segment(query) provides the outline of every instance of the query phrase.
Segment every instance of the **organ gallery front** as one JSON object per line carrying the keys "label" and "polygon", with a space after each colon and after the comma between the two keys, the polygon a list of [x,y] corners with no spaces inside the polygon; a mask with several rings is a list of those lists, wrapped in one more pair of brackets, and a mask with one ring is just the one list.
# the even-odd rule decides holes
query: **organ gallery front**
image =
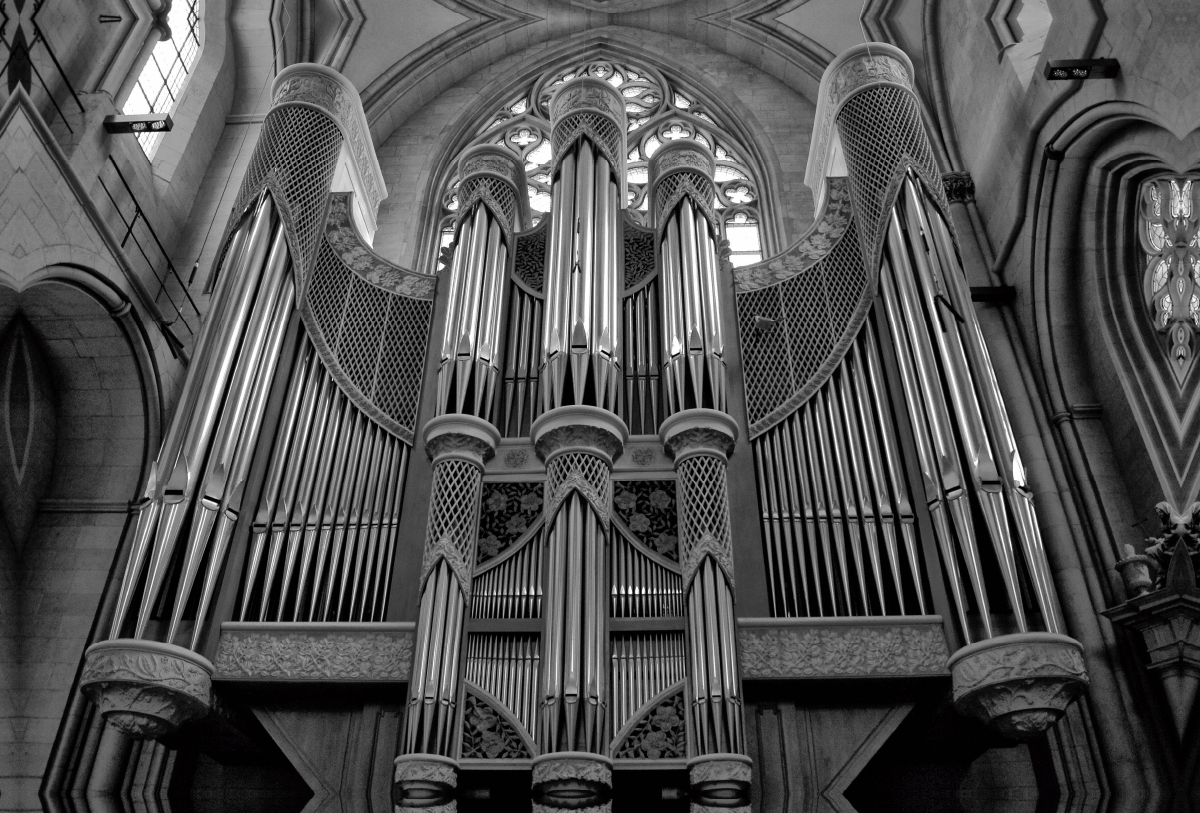
{"label": "organ gallery front", "polygon": [[457,141],[428,206],[437,210],[428,267],[403,269],[372,251],[380,201],[411,190],[386,189],[357,92],[337,71],[304,62],[282,70],[224,234],[209,312],[129,531],[110,622],[88,650],[78,684],[94,706],[95,749],[168,746],[201,731],[251,740],[264,729],[318,766],[319,743],[344,737],[338,703],[372,702],[370,748],[342,756],[385,772],[395,812],[483,810],[751,810],[809,786],[831,800],[869,799],[897,745],[963,747],[1033,741],[1070,713],[1088,684],[1081,643],[1068,636],[1030,485],[963,268],[951,209],[904,52],[871,42],[841,53],[823,74],[805,180],[814,200],[814,225],[793,245],[777,246],[756,156],[718,105],[653,67],[601,50],[546,70]]}

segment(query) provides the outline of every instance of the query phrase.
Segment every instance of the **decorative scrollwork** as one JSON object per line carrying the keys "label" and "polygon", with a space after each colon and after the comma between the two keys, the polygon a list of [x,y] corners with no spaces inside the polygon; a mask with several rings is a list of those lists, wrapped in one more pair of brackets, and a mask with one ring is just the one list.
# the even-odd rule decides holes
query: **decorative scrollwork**
{"label": "decorative scrollwork", "polygon": [[532,756],[520,735],[507,720],[488,703],[468,690],[464,700],[462,758],[491,759],[520,759]]}
{"label": "decorative scrollwork", "polygon": [[615,749],[614,756],[621,759],[653,759],[686,758],[687,744],[683,693],[680,691],[663,700],[648,712]]}
{"label": "decorative scrollwork", "polygon": [[675,482],[668,480],[625,481],[621,480],[613,483],[614,493],[613,503],[615,512],[644,545],[674,561],[678,561],[678,537]]}
{"label": "decorative scrollwork", "polygon": [[543,484],[539,482],[511,483],[486,483],[483,488],[477,555],[477,563],[481,564],[496,557],[524,535],[541,514],[543,502]]}

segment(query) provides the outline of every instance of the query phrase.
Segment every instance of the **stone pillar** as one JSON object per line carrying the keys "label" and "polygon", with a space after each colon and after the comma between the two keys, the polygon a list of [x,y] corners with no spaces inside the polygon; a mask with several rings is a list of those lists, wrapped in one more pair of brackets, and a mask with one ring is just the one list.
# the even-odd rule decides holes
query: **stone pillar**
{"label": "stone pillar", "polygon": [[499,443],[499,434],[490,423],[471,415],[444,415],[428,421],[424,431],[425,447],[434,465],[425,550],[422,565],[420,610],[404,735],[395,771],[397,810],[437,808],[446,811],[456,809],[452,788],[456,787],[457,766],[451,756],[456,731],[460,652],[474,565],[483,467]]}

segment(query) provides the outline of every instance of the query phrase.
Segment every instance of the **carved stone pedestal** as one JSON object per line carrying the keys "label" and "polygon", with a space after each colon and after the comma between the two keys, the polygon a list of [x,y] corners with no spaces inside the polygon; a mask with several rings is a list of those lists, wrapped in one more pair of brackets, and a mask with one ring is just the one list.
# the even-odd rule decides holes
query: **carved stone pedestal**
{"label": "carved stone pedestal", "polygon": [[570,751],[545,754],[534,759],[532,769],[533,813],[557,813],[564,810],[577,811],[581,813],[607,813],[611,812],[612,762],[606,757],[596,754]]}
{"label": "carved stone pedestal", "polygon": [[394,809],[397,813],[418,810],[428,813],[454,813],[457,809],[456,795],[457,791],[458,763],[451,758],[427,754],[409,754],[395,758],[393,794]]}
{"label": "carved stone pedestal", "polygon": [[211,707],[211,679],[214,669],[209,661],[194,652],[171,644],[137,639],[115,639],[94,644],[85,652],[85,662],[79,687],[98,707],[105,720],[116,729],[138,739],[153,739],[177,729],[182,723],[205,716]]}
{"label": "carved stone pedestal", "polygon": [[748,757],[737,754],[710,754],[691,759],[688,764],[691,806],[691,813],[706,813],[718,811],[725,813],[748,813],[750,809],[750,792],[752,760]]}
{"label": "carved stone pedestal", "polygon": [[1088,684],[1081,644],[1068,636],[1051,633],[1018,633],[989,639],[962,648],[950,657],[948,665],[952,672],[954,705],[960,713],[977,718],[1000,733],[1014,740],[1030,740],[1053,725]]}

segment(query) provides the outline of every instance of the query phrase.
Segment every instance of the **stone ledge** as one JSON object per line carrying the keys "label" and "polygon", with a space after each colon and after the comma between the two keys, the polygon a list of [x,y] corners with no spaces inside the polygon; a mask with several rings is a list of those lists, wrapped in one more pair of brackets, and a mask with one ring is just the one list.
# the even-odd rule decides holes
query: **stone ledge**
{"label": "stone ledge", "polygon": [[947,660],[949,653],[941,616],[893,616],[887,617],[788,619],[784,618],[739,618],[739,646],[743,680],[948,676]]}
{"label": "stone ledge", "polygon": [[410,674],[415,627],[411,622],[379,623],[277,623],[225,622],[222,627],[214,664],[216,681],[289,682],[337,682],[368,683],[408,681]]}

